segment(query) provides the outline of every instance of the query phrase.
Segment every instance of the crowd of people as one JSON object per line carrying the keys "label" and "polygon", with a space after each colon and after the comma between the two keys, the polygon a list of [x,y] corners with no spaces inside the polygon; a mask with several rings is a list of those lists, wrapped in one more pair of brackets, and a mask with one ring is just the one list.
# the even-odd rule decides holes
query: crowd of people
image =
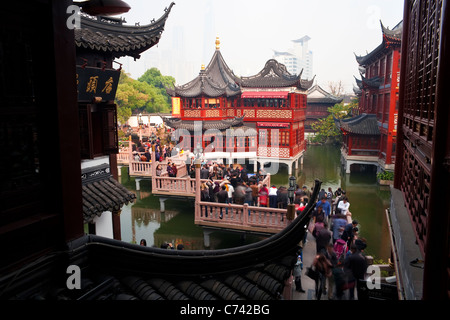
{"label": "crowd of people", "polygon": [[161,144],[161,140],[157,137],[153,140],[143,141],[139,141],[138,145],[133,144],[133,150],[132,152],[134,161],[146,162],[150,162],[151,158],[152,146],[154,146],[155,151],[155,159],[160,162],[177,154],[183,151],[170,145]]}
{"label": "crowd of people", "polygon": [[[327,294],[329,300],[355,299],[355,289],[360,299],[361,280],[363,280],[367,269],[367,263],[363,252],[367,248],[366,239],[359,237],[358,220],[347,221],[347,214],[351,215],[349,210],[350,203],[345,191],[339,188],[333,193],[332,189],[328,187],[328,191],[321,190],[311,218],[308,230],[314,238],[316,243],[316,254],[307,274],[315,280],[315,299],[320,300],[323,294]],[[304,292],[301,285],[301,273],[297,270],[294,275],[297,291]],[[303,269],[302,260],[302,253],[300,250],[297,265]],[[347,289],[349,295],[344,295]],[[306,237],[302,243],[306,243]]]}
{"label": "crowd of people", "polygon": [[[200,178],[207,180],[200,186],[201,194],[201,201],[235,204],[247,204],[251,206],[267,206],[268,200],[268,192],[267,185],[260,186],[260,182],[263,181],[266,175],[263,170],[259,170],[256,174],[249,174],[247,168],[237,165],[235,166],[212,162],[214,163],[201,165],[200,174]],[[195,170],[192,165],[190,169],[191,174],[195,175]]]}

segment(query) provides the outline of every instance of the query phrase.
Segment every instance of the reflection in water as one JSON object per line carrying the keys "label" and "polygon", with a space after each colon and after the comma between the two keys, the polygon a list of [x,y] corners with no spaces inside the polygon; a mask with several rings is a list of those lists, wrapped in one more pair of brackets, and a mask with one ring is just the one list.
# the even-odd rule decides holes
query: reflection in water
{"label": "reflection in water", "polygon": [[[334,192],[340,186],[347,192],[353,217],[359,221],[360,235],[367,240],[367,247],[366,252],[385,261],[390,257],[390,246],[385,214],[385,209],[389,207],[390,191],[388,187],[378,186],[374,172],[370,170],[362,172],[354,172],[347,174],[342,170],[340,162],[340,148],[335,146],[309,146],[305,154],[303,166],[295,170],[294,174],[298,185],[312,187],[315,179],[321,180],[323,189],[331,187]],[[151,194],[151,183],[147,180],[141,180],[141,191],[135,192],[135,179],[128,177],[127,168],[123,167],[120,182],[138,195],[136,203],[124,207],[121,216],[122,241],[137,243],[143,238],[147,240],[147,246],[159,246],[165,242],[170,242],[175,245],[182,242],[186,249],[204,249],[202,228],[194,224],[194,206],[187,201],[166,200],[166,213],[159,213],[159,199]],[[241,238],[241,234],[216,231],[211,234],[209,249],[217,249],[233,247],[261,240],[265,237],[249,235]],[[279,172],[271,177],[271,182],[277,186],[283,185],[288,186],[288,172],[286,166],[280,165]]]}

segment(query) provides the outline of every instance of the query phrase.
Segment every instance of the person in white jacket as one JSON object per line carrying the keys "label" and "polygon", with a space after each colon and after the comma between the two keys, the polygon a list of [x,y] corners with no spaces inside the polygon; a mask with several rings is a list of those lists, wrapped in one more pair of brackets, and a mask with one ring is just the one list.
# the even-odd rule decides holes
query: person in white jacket
{"label": "person in white jacket", "polygon": [[277,208],[277,192],[278,190],[275,185],[272,185],[269,189],[269,206],[273,208]]}
{"label": "person in white jacket", "polygon": [[346,215],[349,209],[350,204],[347,197],[344,197],[339,203],[337,208],[341,210],[341,214]]}

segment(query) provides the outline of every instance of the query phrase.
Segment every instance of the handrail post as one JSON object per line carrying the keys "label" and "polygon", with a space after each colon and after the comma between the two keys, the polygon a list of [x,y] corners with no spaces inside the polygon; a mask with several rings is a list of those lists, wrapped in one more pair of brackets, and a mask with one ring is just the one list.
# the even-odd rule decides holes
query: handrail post
{"label": "handrail post", "polygon": [[242,214],[243,216],[243,225],[246,226],[248,225],[248,204],[246,203],[244,203],[243,208]]}
{"label": "handrail post", "polygon": [[156,162],[155,147],[156,146],[152,145],[151,160],[151,165],[150,163],[151,169],[152,185],[152,189],[156,187],[156,169],[157,165]]}
{"label": "handrail post", "polygon": [[200,159],[197,159],[195,162],[195,220],[196,220],[200,218],[200,198],[201,200],[200,193],[200,172],[201,164]]}
{"label": "handrail post", "polygon": [[132,160],[133,162],[132,149],[132,137],[130,133],[129,140],[129,174],[132,174],[133,173]]}

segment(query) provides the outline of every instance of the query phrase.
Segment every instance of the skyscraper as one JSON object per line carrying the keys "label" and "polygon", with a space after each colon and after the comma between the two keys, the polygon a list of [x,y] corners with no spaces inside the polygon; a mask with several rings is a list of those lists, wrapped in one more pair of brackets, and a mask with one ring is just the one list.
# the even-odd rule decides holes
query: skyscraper
{"label": "skyscraper", "polygon": [[284,64],[289,72],[292,74],[297,75],[303,70],[302,78],[312,79],[313,75],[313,55],[312,51],[308,49],[308,42],[311,38],[306,35],[305,36],[296,40],[292,40],[293,46],[287,51],[283,52],[274,50],[273,58],[279,62]]}

